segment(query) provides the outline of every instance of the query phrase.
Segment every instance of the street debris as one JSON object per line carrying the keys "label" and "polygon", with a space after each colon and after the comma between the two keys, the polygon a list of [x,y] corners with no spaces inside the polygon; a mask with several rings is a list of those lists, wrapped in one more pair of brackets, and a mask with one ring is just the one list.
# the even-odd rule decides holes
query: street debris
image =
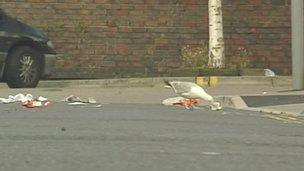
{"label": "street debris", "polygon": [[97,108],[102,107],[102,105],[100,104],[93,107]]}
{"label": "street debris", "polygon": [[21,94],[14,95],[16,96],[10,95],[9,94],[8,98],[0,98],[0,103],[4,103],[5,104],[19,102],[24,102],[30,100],[34,99],[32,98],[34,97],[30,94],[26,94],[26,95],[19,93]]}
{"label": "street debris", "polygon": [[172,106],[177,103],[180,102],[180,101],[186,99],[182,97],[172,97],[174,98],[169,98],[162,101],[162,104],[166,106]]}
{"label": "street debris", "polygon": [[[196,84],[191,82],[175,81],[170,81],[164,80],[165,85],[166,83],[165,87],[170,88],[178,95],[181,97],[188,99],[188,101],[180,102],[185,104],[186,104],[186,108],[192,107],[196,104],[198,103],[197,99],[201,99],[206,101],[210,103],[211,109],[212,110],[221,110],[222,108],[221,104],[219,102],[215,101],[213,97],[207,93],[205,91],[203,88]],[[188,102],[188,106],[187,104]]]}
{"label": "street debris", "polygon": [[46,101],[44,104],[45,108],[46,107],[50,105],[50,101]]}
{"label": "street debris", "polygon": [[70,103],[78,102],[85,103],[96,104],[97,102],[96,100],[90,97],[88,99],[84,99],[84,100],[74,95],[69,95],[71,96],[66,97],[64,101]]}
{"label": "street debris", "polygon": [[68,103],[68,105],[85,105],[87,103],[79,102],[72,102]]}
{"label": "street debris", "polygon": [[20,93],[14,96],[12,95],[7,96],[9,97],[7,98],[0,98],[0,103],[7,104],[11,103],[20,102],[22,103],[22,106],[24,106],[28,108],[43,107],[49,106],[50,102],[47,98],[40,96],[36,99],[31,94],[27,94],[25,95]]}
{"label": "street debris", "polygon": [[40,107],[43,106],[42,102],[40,101],[33,100],[29,100],[27,101],[22,103],[22,105],[28,108]]}
{"label": "street debris", "polygon": [[94,107],[98,108],[102,106],[102,105],[97,103],[97,102],[94,98],[90,97],[86,99],[82,99],[74,95],[71,95],[67,97],[62,101],[67,102],[68,102],[68,105],[75,106],[83,106],[88,104],[95,105],[92,107]]}
{"label": "street debris", "polygon": [[98,102],[96,100],[90,97],[88,99],[88,103],[92,104],[96,104]]}
{"label": "street debris", "polygon": [[[33,95],[29,94],[27,94],[25,95],[20,93],[16,95],[9,95],[8,98],[0,98],[0,104],[6,104],[18,102],[21,102],[22,106],[29,108],[44,107],[46,107],[50,105],[51,103],[48,99],[47,97],[39,96],[38,98],[34,98]],[[90,107],[98,108],[102,107],[102,104],[98,103],[97,102],[95,99],[90,97],[86,99],[82,99],[76,96],[72,95],[71,95],[67,97],[62,101],[68,102],[68,105],[73,106],[83,106],[89,104],[90,104]]]}
{"label": "street debris", "polygon": [[64,101],[67,102],[71,103],[76,102],[81,102],[82,100],[78,97],[73,95],[69,95],[71,96],[66,97]]}
{"label": "street debris", "polygon": [[48,100],[48,98],[41,96],[40,96],[36,99],[39,101],[44,102]]}
{"label": "street debris", "polygon": [[195,105],[196,105],[200,102],[196,99],[189,99],[181,97],[172,97],[174,98],[169,98],[162,101],[162,104],[166,106],[181,106],[186,108],[187,109],[193,110]]}

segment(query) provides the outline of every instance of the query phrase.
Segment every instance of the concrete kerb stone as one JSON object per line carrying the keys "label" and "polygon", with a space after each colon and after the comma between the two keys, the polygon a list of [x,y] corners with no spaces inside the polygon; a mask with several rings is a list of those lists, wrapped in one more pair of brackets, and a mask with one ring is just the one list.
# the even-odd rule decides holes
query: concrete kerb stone
{"label": "concrete kerb stone", "polygon": [[240,96],[221,96],[219,97],[215,97],[215,99],[221,103],[224,107],[232,107],[238,109],[245,109],[249,107],[247,105]]}
{"label": "concrete kerb stone", "polygon": [[215,97],[216,99],[217,100],[222,103],[223,107],[233,108],[236,109],[250,111],[258,112],[263,113],[263,116],[274,119],[279,120],[286,122],[290,122],[303,124],[304,123],[304,119],[302,114],[293,112],[276,110],[274,109],[269,109],[258,107],[257,108],[249,107],[247,105],[240,96],[222,96],[220,97]]}
{"label": "concrete kerb stone", "polygon": [[[80,80],[43,80],[39,82],[38,87],[84,87],[82,86],[91,87],[100,87],[104,88],[115,87],[151,87],[162,84],[164,79],[171,80],[175,80],[195,82],[195,77],[154,77],[152,78],[129,78],[107,79],[102,79]],[[219,85],[268,85],[276,87],[277,86],[291,85],[293,79],[289,76],[266,77],[262,76],[246,76],[232,77],[226,76],[228,77],[219,77]]]}
{"label": "concrete kerb stone", "polygon": [[115,87],[152,87],[159,84],[163,84],[163,79],[174,80],[189,81],[194,82],[196,78],[188,77],[169,77],[171,78],[165,77],[158,77],[154,78],[129,78],[109,79],[101,79],[81,80],[48,80],[40,81],[38,87],[80,87],[84,86],[91,87],[100,87],[104,88]]}

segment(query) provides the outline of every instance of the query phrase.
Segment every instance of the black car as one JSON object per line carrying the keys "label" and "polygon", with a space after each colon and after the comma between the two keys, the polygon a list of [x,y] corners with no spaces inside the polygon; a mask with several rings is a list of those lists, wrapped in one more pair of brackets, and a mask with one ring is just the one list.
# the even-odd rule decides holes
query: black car
{"label": "black car", "polygon": [[27,25],[8,15],[2,10],[0,8],[0,78],[7,82],[8,86],[12,88],[31,88],[36,87],[40,79],[40,78],[44,78],[50,75],[56,56],[52,42],[47,39],[43,34],[34,28]]}

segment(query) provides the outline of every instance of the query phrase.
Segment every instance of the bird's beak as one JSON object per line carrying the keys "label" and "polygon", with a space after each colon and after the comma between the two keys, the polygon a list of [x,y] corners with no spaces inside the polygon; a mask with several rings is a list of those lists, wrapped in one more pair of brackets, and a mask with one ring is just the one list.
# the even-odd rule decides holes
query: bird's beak
{"label": "bird's beak", "polygon": [[172,88],[168,85],[163,86],[166,88],[170,88],[168,89]]}

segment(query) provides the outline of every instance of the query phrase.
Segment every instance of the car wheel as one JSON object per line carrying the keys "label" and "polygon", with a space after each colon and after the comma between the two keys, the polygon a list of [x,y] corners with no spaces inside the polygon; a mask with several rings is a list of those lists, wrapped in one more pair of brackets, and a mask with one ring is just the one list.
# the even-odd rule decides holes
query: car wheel
{"label": "car wheel", "polygon": [[39,60],[40,54],[32,48],[27,46],[24,46],[16,48],[9,54],[6,64],[6,72],[5,70],[6,76],[5,74],[7,84],[11,88],[32,88],[36,87],[38,83],[40,78],[41,68],[40,62]]}

